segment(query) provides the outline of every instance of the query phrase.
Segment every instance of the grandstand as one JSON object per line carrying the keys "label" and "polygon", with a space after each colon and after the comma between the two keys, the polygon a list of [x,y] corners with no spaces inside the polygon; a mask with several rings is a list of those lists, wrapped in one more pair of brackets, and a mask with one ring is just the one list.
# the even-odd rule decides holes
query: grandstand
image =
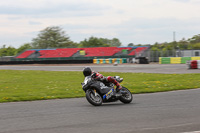
{"label": "grandstand", "polygon": [[146,46],[135,46],[133,47],[98,47],[78,48],[67,48],[47,49],[32,49],[26,50],[18,55],[12,60],[15,61],[50,61],[54,60],[58,61],[65,60],[65,62],[71,60],[73,60],[73,63],[76,59],[78,63],[79,62],[82,62],[83,60],[87,61],[86,60],[91,63],[93,59],[97,59],[116,58],[132,58],[136,57],[149,48]]}
{"label": "grandstand", "polygon": [[128,54],[131,55],[138,55],[142,52],[146,50],[148,47],[138,47],[130,53]]}
{"label": "grandstand", "polygon": [[28,56],[29,56],[35,52],[35,50],[28,50],[26,51],[25,51],[16,57],[17,58],[28,58]]}
{"label": "grandstand", "polygon": [[[81,57],[98,57],[102,56],[104,57],[109,56],[122,55],[126,54],[128,56],[133,56],[137,55],[141,52],[147,49],[149,47],[92,47],[90,48],[65,48],[51,49],[47,49],[27,50],[21,53],[20,55],[16,56],[16,58],[32,58],[34,54],[39,54],[39,55],[34,57],[39,58],[54,58],[71,57],[75,57],[72,55],[76,55],[76,57],[80,56]],[[81,54],[80,51],[84,52],[84,54]]]}

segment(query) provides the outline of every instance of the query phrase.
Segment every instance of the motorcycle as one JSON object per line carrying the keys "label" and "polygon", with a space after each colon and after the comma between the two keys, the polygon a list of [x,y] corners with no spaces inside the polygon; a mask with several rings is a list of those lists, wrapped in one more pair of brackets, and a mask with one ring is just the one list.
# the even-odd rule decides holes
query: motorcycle
{"label": "motorcycle", "polygon": [[[82,87],[86,94],[86,98],[89,103],[95,106],[99,106],[103,104],[101,103],[111,102],[115,102],[119,100],[123,103],[125,103],[126,104],[131,102],[133,98],[131,93],[127,88],[122,86],[122,89],[118,92],[117,93],[113,83],[109,82],[98,81],[94,79],[90,76],[85,77],[85,78],[83,83],[81,83]],[[121,78],[118,76],[114,76],[115,80],[120,83],[123,81],[123,78]]]}

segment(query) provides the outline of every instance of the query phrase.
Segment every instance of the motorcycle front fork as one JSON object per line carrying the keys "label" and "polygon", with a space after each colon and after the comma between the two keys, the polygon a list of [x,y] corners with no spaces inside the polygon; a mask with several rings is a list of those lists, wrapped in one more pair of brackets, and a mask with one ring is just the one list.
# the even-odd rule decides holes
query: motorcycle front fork
{"label": "motorcycle front fork", "polygon": [[94,95],[97,96],[96,90],[94,88]]}
{"label": "motorcycle front fork", "polygon": [[95,97],[97,96],[97,94],[96,89],[91,89],[92,92]]}

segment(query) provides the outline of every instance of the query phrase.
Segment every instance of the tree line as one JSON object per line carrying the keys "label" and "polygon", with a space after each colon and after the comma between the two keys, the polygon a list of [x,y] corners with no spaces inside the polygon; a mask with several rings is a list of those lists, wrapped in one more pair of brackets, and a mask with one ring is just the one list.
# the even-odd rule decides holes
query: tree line
{"label": "tree line", "polygon": [[170,42],[168,43],[169,42],[159,43],[155,43],[155,44],[151,46],[151,50],[163,51],[170,50],[191,50],[200,49],[200,34],[196,35],[193,36],[193,37],[186,40],[185,38],[184,38],[177,42],[177,41]]}
{"label": "tree line", "polygon": [[[14,56],[22,52],[27,49],[40,49],[61,48],[67,48],[88,47],[117,47],[122,45],[122,44],[118,38],[113,38],[111,39],[94,37],[92,36],[78,43],[71,41],[69,36],[63,30],[63,29],[57,26],[51,26],[53,27],[48,27],[40,31],[36,38],[32,38],[32,42],[24,44],[18,48],[13,48],[15,47],[3,45],[0,49],[0,57],[5,56]],[[143,45],[139,44],[135,45],[132,43],[130,43],[126,46],[150,46],[151,51],[152,50],[159,51],[163,51],[177,49],[183,50],[190,49],[200,49],[200,34],[198,34],[186,40],[185,38],[177,42],[175,41],[172,42],[156,43],[152,45],[146,44],[148,45]]]}

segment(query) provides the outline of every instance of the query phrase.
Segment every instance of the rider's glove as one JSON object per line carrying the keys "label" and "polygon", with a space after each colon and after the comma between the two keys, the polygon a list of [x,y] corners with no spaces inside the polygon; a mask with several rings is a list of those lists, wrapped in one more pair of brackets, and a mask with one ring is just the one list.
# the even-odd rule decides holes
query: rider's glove
{"label": "rider's glove", "polygon": [[97,77],[95,72],[93,72],[91,76],[92,78],[96,78]]}

